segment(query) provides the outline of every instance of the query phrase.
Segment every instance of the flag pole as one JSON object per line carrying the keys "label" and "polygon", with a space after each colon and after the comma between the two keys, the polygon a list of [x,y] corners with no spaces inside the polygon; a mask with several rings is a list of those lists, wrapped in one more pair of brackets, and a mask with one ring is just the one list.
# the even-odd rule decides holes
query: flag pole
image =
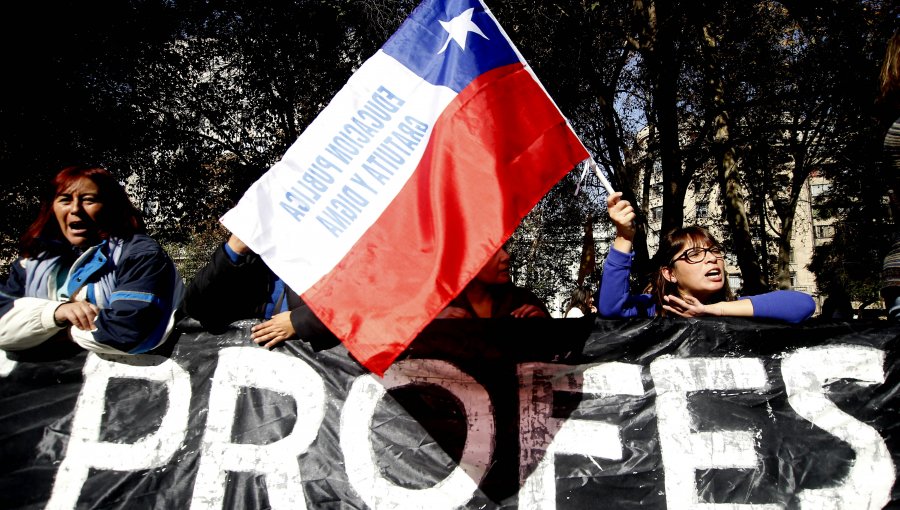
{"label": "flag pole", "polygon": [[611,195],[615,192],[609,181],[599,168],[594,159],[591,157],[583,161],[584,166],[580,177],[576,186],[575,195],[577,196],[588,172],[589,168],[593,169],[594,173],[596,174],[607,193]]}
{"label": "flag pole", "polygon": [[615,191],[609,181],[600,169],[595,161],[592,156],[588,161],[594,172],[609,195],[612,195]]}

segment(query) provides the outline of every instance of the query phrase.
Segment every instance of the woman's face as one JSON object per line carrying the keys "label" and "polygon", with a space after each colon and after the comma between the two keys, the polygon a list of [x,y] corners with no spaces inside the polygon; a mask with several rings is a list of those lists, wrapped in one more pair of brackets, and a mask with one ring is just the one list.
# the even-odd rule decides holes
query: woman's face
{"label": "woman's face", "polygon": [[492,256],[475,277],[476,280],[487,285],[503,284],[510,282],[509,265],[509,255],[505,249],[501,248]]}
{"label": "woman's face", "polygon": [[[705,244],[697,245],[689,244],[673,257],[674,263],[663,269],[663,275],[667,280],[676,284],[682,295],[690,295],[705,303],[708,298],[723,288],[725,281],[725,271],[724,256],[720,248]],[[689,260],[685,253],[693,250],[692,255]],[[702,252],[703,248],[712,248]]]}
{"label": "woman's face", "polygon": [[55,197],[53,203],[53,210],[63,236],[75,247],[88,247],[100,241],[100,231],[98,220],[103,208],[103,203],[97,185],[89,179],[82,177],[67,188],[60,191]]}

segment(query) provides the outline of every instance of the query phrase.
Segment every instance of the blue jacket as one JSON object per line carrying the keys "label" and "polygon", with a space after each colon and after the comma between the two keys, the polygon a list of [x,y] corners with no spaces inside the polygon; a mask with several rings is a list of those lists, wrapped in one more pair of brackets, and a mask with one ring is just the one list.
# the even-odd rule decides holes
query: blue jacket
{"label": "blue jacket", "polygon": [[[629,291],[629,279],[633,253],[627,254],[612,248],[604,263],[602,280],[597,301],[599,316],[609,318],[632,317],[651,317],[656,315],[656,298],[649,294],[632,295]],[[809,318],[815,311],[815,301],[807,294],[795,291],[781,290],[742,298],[752,301],[754,317],[773,319],[791,323],[799,323]]]}
{"label": "blue jacket", "polygon": [[[20,259],[13,263],[8,280],[0,286],[0,349],[15,351],[34,347],[63,332],[74,342],[90,351],[118,354],[134,354],[146,352],[162,344],[168,337],[174,324],[174,315],[183,294],[183,283],[172,262],[157,242],[145,235],[137,234],[127,239],[109,239],[80,253],[73,251],[68,247],[47,251],[34,258]],[[59,305],[68,301],[88,301],[100,309],[93,331],[84,331],[69,325],[59,326],[54,319],[54,312]]]}
{"label": "blue jacket", "polygon": [[289,311],[292,325],[299,338],[310,343],[317,349],[335,346],[339,341],[294,291],[274,274],[257,254],[237,255],[225,243],[213,253],[209,263],[198,271],[187,287],[183,307],[187,314],[200,322],[203,327],[215,334],[221,333],[233,322],[244,319],[269,319],[280,312]]}

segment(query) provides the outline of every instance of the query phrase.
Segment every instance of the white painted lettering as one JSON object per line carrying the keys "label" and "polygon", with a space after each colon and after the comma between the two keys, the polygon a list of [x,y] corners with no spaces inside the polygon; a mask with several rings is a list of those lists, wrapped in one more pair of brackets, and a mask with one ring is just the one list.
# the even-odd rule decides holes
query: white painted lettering
{"label": "white painted lettering", "polygon": [[558,454],[575,454],[617,460],[622,459],[622,445],[619,428],[609,423],[572,418],[564,420],[551,417],[554,391],[592,394],[640,396],[644,394],[640,366],[616,362],[602,364],[572,366],[542,363],[525,363],[518,367],[520,386],[520,488],[518,502],[520,509],[551,510],[556,509],[556,491],[554,457]]}
{"label": "white painted lettering", "polygon": [[[695,482],[696,470],[723,468],[755,468],[760,464],[755,445],[754,431],[730,431],[696,432],[688,406],[688,393],[709,390],[763,390],[767,385],[766,373],[762,360],[751,358],[691,358],[683,359],[664,356],[651,363],[650,368],[657,394],[656,403],[660,444],[664,469],[667,508],[671,510],[694,510],[723,508],[722,504],[701,504]],[[765,504],[733,504],[726,507],[732,509],[778,510],[780,506]]]}
{"label": "white painted lettering", "polygon": [[875,429],[842,411],[827,398],[825,386],[838,379],[852,379],[864,384],[880,384],[884,382],[884,352],[871,347],[848,345],[839,346],[835,345],[800,349],[787,355],[782,362],[781,370],[789,403],[798,414],[851,446],[856,455],[848,474],[836,487],[804,490],[798,494],[803,509],[880,509],[889,503],[895,478],[895,468],[884,440]]}
{"label": "white painted lettering", "polygon": [[[457,508],[470,500],[485,473],[493,453],[495,425],[489,396],[483,387],[472,378],[447,362],[436,360],[406,360],[395,363],[386,373],[382,382],[372,375],[361,376],[353,383],[344,406],[340,422],[340,440],[348,479],[369,507],[375,509],[396,508],[434,510]],[[410,489],[397,486],[383,476],[373,459],[374,453],[368,436],[376,406],[389,389],[415,383],[435,384],[450,391],[464,406],[467,423],[467,435],[460,463],[452,473],[432,487],[423,489]]]}
{"label": "white painted lettering", "polygon": [[[227,471],[248,472],[264,475],[271,508],[278,510],[305,509],[306,504],[299,467],[298,457],[305,453],[317,435],[325,414],[325,389],[321,377],[300,358],[255,347],[229,347],[221,350],[210,393],[208,417],[202,445],[202,457],[198,468],[191,504],[192,509],[218,509],[223,508]],[[237,399],[242,386],[268,389],[291,397],[296,401],[297,417],[293,430],[280,440],[265,445],[235,444],[231,442]]]}
{"label": "white painted lettering", "polygon": [[[191,389],[189,374],[171,359],[152,355],[132,356],[98,355],[89,353],[83,369],[84,381],[74,412],[71,437],[63,460],[58,470],[47,509],[74,509],[91,468],[115,471],[133,471],[157,468],[165,465],[183,442],[187,430]],[[163,382],[166,386],[168,395],[168,407],[157,431],[131,444],[100,441],[101,425],[105,407],[106,388],[113,377]]]}

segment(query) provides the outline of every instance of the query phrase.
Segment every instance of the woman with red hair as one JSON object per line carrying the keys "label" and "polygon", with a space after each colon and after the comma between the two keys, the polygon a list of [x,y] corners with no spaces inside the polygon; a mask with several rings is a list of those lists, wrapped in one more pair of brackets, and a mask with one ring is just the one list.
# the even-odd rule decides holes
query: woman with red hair
{"label": "woman with red hair", "polygon": [[140,215],[117,180],[106,169],[90,166],[73,166],[62,169],[52,181],[37,218],[21,238],[19,259],[13,263],[8,280],[0,286],[0,350],[22,351],[53,342],[73,343],[89,351],[120,354],[134,354],[146,352],[162,344],[172,330],[174,316],[183,292],[183,284],[172,262],[157,242],[146,235]]}

